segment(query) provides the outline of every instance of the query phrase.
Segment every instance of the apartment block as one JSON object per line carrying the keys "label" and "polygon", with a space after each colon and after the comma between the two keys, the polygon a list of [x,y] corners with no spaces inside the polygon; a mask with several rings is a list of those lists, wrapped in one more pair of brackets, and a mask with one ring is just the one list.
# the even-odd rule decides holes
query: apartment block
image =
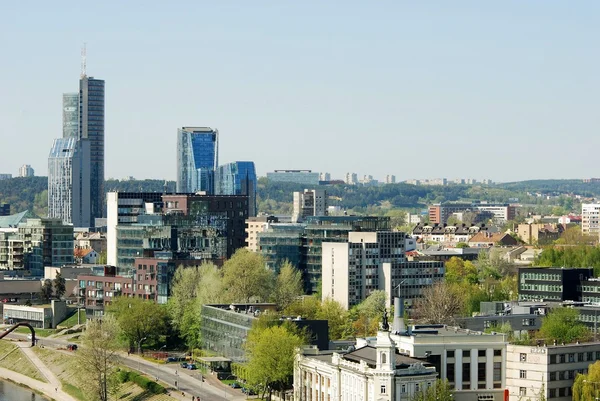
{"label": "apartment block", "polygon": [[257,217],[249,217],[246,221],[246,225],[245,229],[246,235],[246,248],[253,252],[258,252],[259,248],[258,241],[258,234],[266,231],[270,224],[279,222],[277,218],[273,216],[259,216]]}
{"label": "apartment block", "polygon": [[431,224],[444,224],[453,213],[461,213],[469,211],[485,213],[489,213],[491,218],[492,218],[497,222],[504,222],[509,220],[513,220],[516,216],[516,206],[508,204],[500,204],[480,202],[469,203],[445,202],[446,203],[435,204],[429,207],[429,220]]}
{"label": "apartment block", "polygon": [[590,235],[591,234],[596,235],[600,234],[600,203],[586,204],[582,204],[581,227],[582,233]]}
{"label": "apartment block", "polygon": [[292,222],[295,223],[304,221],[307,216],[326,216],[328,213],[328,202],[326,190],[322,189],[306,189],[302,192],[293,192],[293,207]]}

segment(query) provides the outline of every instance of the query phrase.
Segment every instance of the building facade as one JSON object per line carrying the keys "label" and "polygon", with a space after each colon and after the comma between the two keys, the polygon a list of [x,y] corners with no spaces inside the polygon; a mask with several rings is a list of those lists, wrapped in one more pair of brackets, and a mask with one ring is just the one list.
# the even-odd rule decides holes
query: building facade
{"label": "building facade", "polygon": [[71,137],[55,139],[48,160],[48,217],[53,218],[59,218],[66,224],[72,224],[77,227],[92,227],[91,215],[90,180],[91,179],[89,162],[91,155],[90,141]]}
{"label": "building facade", "polygon": [[256,216],[257,208],[256,200],[257,180],[254,162],[248,161],[239,161],[219,166],[215,174],[215,195],[244,195],[248,196],[249,204],[249,210],[248,212],[250,217]]}
{"label": "building facade", "polygon": [[79,130],[80,108],[80,94],[76,92],[72,93],[63,93],[62,102],[62,112],[63,134],[63,138],[72,138],[79,139]]}
{"label": "building facade", "polygon": [[309,186],[315,186],[319,184],[320,173],[316,172],[312,172],[311,170],[276,170],[273,172],[267,172],[267,179],[272,182],[287,182],[301,184]]}
{"label": "building facade", "polygon": [[429,220],[430,224],[444,224],[452,214],[470,211],[485,213],[489,213],[490,217],[492,217],[494,221],[499,223],[514,219],[516,216],[516,206],[508,204],[502,204],[478,202],[469,203],[451,202],[445,202],[443,203],[435,204],[429,207]]}
{"label": "building facade", "polygon": [[304,221],[307,216],[328,216],[328,200],[326,190],[322,189],[306,189],[302,192],[293,192],[293,206],[292,223],[296,223]]}
{"label": "building facade", "polygon": [[593,234],[597,235],[600,234],[600,204],[596,203],[590,204],[582,203],[581,227],[582,233],[588,235]]}
{"label": "building facade", "polygon": [[19,177],[33,177],[34,175],[34,169],[29,165],[25,164],[19,168]]}
{"label": "building facade", "polygon": [[518,291],[519,301],[582,301],[582,288],[588,279],[593,276],[593,269],[589,268],[518,268]]}
{"label": "building facade", "polygon": [[177,192],[182,193],[195,193],[199,191],[203,191],[207,194],[215,194],[215,171],[218,165],[218,130],[206,127],[183,127],[178,129],[177,138]]}
{"label": "building facade", "polygon": [[245,231],[246,233],[246,248],[253,252],[258,252],[259,248],[258,241],[258,234],[266,231],[270,224],[279,222],[277,218],[273,216],[261,216],[257,217],[249,217],[246,221]]}

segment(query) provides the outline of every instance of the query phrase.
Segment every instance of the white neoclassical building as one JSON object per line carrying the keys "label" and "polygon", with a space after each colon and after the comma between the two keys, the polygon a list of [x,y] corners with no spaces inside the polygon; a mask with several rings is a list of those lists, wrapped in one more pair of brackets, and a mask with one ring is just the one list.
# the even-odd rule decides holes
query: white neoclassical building
{"label": "white neoclassical building", "polygon": [[372,345],[366,343],[361,347],[346,353],[331,351],[319,351],[315,349],[305,349],[296,356],[294,368],[294,401],[393,401],[410,400],[415,393],[433,385],[438,377],[434,366],[415,359],[399,354],[389,332],[380,331]]}

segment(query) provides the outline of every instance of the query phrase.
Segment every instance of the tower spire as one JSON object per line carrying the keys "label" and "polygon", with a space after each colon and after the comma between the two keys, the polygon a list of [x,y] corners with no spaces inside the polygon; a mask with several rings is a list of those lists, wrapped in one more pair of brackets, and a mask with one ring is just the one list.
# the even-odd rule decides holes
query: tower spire
{"label": "tower spire", "polygon": [[86,76],[86,44],[85,41],[81,50],[81,78],[85,78]]}

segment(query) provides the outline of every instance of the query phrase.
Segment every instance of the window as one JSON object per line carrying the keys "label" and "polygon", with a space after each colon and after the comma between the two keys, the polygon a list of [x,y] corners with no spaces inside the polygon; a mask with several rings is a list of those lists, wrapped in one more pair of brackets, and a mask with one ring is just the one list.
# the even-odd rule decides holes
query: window
{"label": "window", "polygon": [[575,362],[575,354],[573,353],[568,354],[569,356],[569,362]]}
{"label": "window", "polygon": [[556,389],[549,389],[549,398],[555,398],[556,396]]}
{"label": "window", "polygon": [[555,381],[556,379],[556,372],[550,372],[549,375],[549,381]]}
{"label": "window", "polygon": [[524,353],[520,353],[520,361],[522,362],[526,362],[527,358],[527,354]]}
{"label": "window", "polygon": [[481,357],[485,357],[486,355],[486,351],[485,349],[483,350],[478,350],[478,356]]}
{"label": "window", "polygon": [[523,395],[522,396],[526,395],[526,388],[524,387],[520,387],[519,390],[519,395]]}
{"label": "window", "polygon": [[454,358],[455,354],[455,352],[453,351],[447,351],[447,358]]}
{"label": "window", "polygon": [[565,363],[566,359],[566,354],[560,354],[559,357],[559,363]]}
{"label": "window", "polygon": [[[415,391],[417,394],[420,390],[420,388],[419,383],[415,383]],[[384,386],[383,386],[381,387],[386,387]]]}
{"label": "window", "polygon": [[404,384],[402,384],[401,389],[401,393],[406,393],[406,385]]}
{"label": "window", "polygon": [[470,356],[470,350],[463,350],[463,358],[469,358]]}
{"label": "window", "polygon": [[[386,387],[385,385],[381,385],[380,388],[380,393],[382,394],[386,394]],[[417,385],[418,387],[418,384]]]}
{"label": "window", "polygon": [[521,379],[525,379],[527,378],[527,374],[526,370],[520,370],[519,375]]}
{"label": "window", "polygon": [[496,356],[501,356],[502,354],[502,350],[500,349],[495,349],[493,355]]}
{"label": "window", "polygon": [[381,363],[384,364],[386,363],[386,353],[381,353]]}
{"label": "window", "polygon": [[577,361],[580,362],[584,361],[584,353],[578,353],[577,356]]}
{"label": "window", "polygon": [[557,356],[555,355],[550,355],[550,364],[556,364],[557,362]]}
{"label": "window", "polygon": [[587,361],[592,361],[593,359],[593,352],[587,352]]}

